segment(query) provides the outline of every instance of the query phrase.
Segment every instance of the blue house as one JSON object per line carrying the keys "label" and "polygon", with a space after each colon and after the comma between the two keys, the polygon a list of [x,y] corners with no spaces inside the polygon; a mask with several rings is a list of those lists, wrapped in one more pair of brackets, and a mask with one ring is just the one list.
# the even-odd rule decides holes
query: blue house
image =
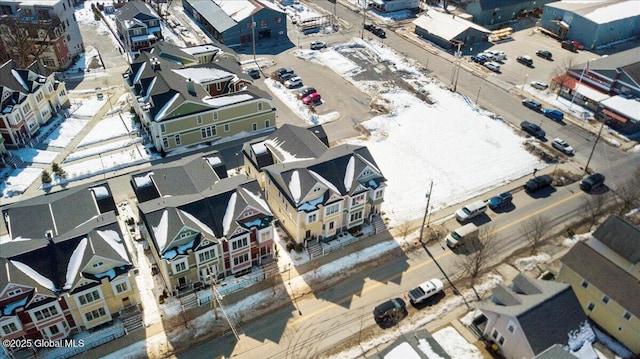
{"label": "blue house", "polygon": [[257,0],[236,0],[232,1],[214,0],[182,0],[183,7],[186,13],[199,23],[212,39],[228,46],[235,46],[253,43],[254,35],[256,43],[283,39],[287,37],[286,24],[286,14],[275,4],[267,1]]}
{"label": "blue house", "polygon": [[548,3],[555,0],[475,0],[473,1],[465,2],[462,6],[465,12],[473,16],[472,21],[477,24],[492,29],[498,25],[530,14],[540,14],[543,6]]}

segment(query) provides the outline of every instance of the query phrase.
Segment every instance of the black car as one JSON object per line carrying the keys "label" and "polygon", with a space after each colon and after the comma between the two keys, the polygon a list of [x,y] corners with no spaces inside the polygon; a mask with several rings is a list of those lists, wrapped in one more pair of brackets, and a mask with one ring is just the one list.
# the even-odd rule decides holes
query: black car
{"label": "black car", "polygon": [[274,73],[279,77],[285,74],[289,73],[293,74],[294,73],[293,69],[289,68],[278,68]]}
{"label": "black car", "polygon": [[593,189],[599,187],[603,185],[605,180],[605,176],[603,174],[599,173],[594,173],[586,178],[580,182],[579,186],[582,190],[586,192],[590,192]]}
{"label": "black car", "polygon": [[279,82],[284,84],[284,82],[297,75],[294,73],[285,73],[281,75],[280,75],[278,79]]}
{"label": "black car", "polygon": [[533,66],[533,60],[531,57],[527,56],[518,56],[517,58],[517,62],[524,64],[525,66],[529,66],[529,67]]}
{"label": "black car", "polygon": [[521,128],[526,132],[530,134],[535,137],[537,137],[541,139],[545,137],[546,135],[545,131],[542,130],[538,125],[531,123],[527,121],[523,121],[522,123],[521,121]]}
{"label": "black car", "polygon": [[364,27],[364,29],[368,31],[371,31],[376,27],[372,24],[365,24]]}
{"label": "black car", "polygon": [[408,312],[404,300],[400,298],[396,298],[387,301],[375,307],[373,313],[375,322],[386,328],[395,325],[408,315]]}
{"label": "black car", "polygon": [[317,92],[315,88],[311,87],[306,87],[298,91],[297,96],[300,99],[304,98],[313,93]]}
{"label": "black car", "polygon": [[524,190],[529,193],[530,193],[534,192],[551,185],[553,181],[552,177],[548,175],[540,175],[542,176],[535,177],[526,182],[524,186]]}
{"label": "black car", "polygon": [[489,60],[488,58],[482,55],[473,55],[472,57],[471,55],[471,60],[482,65]]}
{"label": "black car", "polygon": [[259,79],[260,77],[260,72],[258,69],[254,68],[247,70],[246,73],[247,74],[254,79]]}
{"label": "black car", "polygon": [[531,99],[526,99],[522,101],[523,105],[528,108],[538,112],[541,111],[541,103]]}
{"label": "black car", "polygon": [[386,33],[382,28],[376,27],[372,30],[372,31],[375,35],[381,38],[385,38],[386,37]]}
{"label": "black car", "polygon": [[577,47],[570,41],[566,40],[561,43],[561,47],[564,49],[566,49],[572,52],[577,52]]}
{"label": "black car", "polygon": [[538,50],[536,53],[536,55],[547,60],[551,60],[552,58],[552,54],[550,51],[544,50]]}
{"label": "black car", "polygon": [[509,192],[505,192],[489,199],[488,204],[489,207],[494,210],[505,206],[510,204],[512,201],[512,194]]}

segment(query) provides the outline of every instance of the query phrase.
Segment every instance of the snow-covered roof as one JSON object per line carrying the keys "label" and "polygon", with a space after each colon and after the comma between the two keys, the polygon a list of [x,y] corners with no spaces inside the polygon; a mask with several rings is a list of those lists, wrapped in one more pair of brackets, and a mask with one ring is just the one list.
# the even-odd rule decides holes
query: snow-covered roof
{"label": "snow-covered roof", "polygon": [[71,289],[79,271],[81,266],[84,255],[87,245],[88,240],[85,236],[79,243],[73,252],[70,258],[69,262],[67,266],[66,279],[63,289],[67,290]]}
{"label": "snow-covered roof", "polygon": [[601,102],[601,104],[623,115],[628,118],[633,119],[640,121],[640,101],[633,99],[628,99],[619,95],[617,96],[613,96]]}
{"label": "snow-covered roof", "polygon": [[129,259],[123,240],[116,231],[110,230],[102,231],[98,230],[97,232],[105,241],[105,242],[115,250],[124,262],[130,264]]}
{"label": "snow-covered roof", "polygon": [[160,252],[162,252],[167,244],[168,240],[168,211],[164,210],[161,217],[160,221],[158,225],[154,230],[154,237],[159,248]]}
{"label": "snow-covered roof", "polygon": [[576,13],[593,22],[599,24],[606,24],[618,20],[627,18],[640,16],[640,6],[638,6],[637,0],[592,0],[588,1],[580,0],[565,0],[547,4],[546,6],[565,10]]}
{"label": "snow-covered roof", "polygon": [[149,186],[153,183],[152,182],[153,171],[149,172],[139,176],[133,176],[133,179],[136,186],[138,188]]}
{"label": "snow-covered roof", "polygon": [[433,10],[429,10],[424,15],[413,21],[416,26],[424,29],[430,33],[447,40],[451,40],[463,32],[470,28],[489,34],[491,31],[470,21],[464,19],[453,14],[446,14]]}
{"label": "snow-covered roof", "polygon": [[250,100],[254,98],[251,94],[239,94],[237,95],[231,95],[212,97],[206,97],[201,100],[205,103],[211,105],[215,107],[221,107],[246,101]]}
{"label": "snow-covered roof", "polygon": [[256,8],[256,7],[251,1],[247,0],[236,0],[232,1],[224,0],[213,0],[220,8],[234,20],[238,22],[250,16]]}
{"label": "snow-covered roof", "polygon": [[144,35],[139,35],[131,37],[131,41],[134,42],[149,40],[153,40],[157,38],[154,34],[146,34]]}
{"label": "snow-covered roof", "polygon": [[23,263],[16,261],[11,260],[10,262],[18,269],[44,287],[52,291],[56,291],[56,287],[52,281],[46,277],[42,275],[29,266]]}
{"label": "snow-covered roof", "polygon": [[293,199],[296,204],[300,203],[301,198],[301,194],[300,179],[299,171],[296,170],[292,173],[290,181],[288,184],[288,187],[290,192],[293,197]]}
{"label": "snow-covered roof", "polygon": [[235,191],[231,196],[227,204],[227,206],[223,219],[223,235],[227,235],[228,233],[233,220],[234,220],[234,211],[236,202],[237,194]]}
{"label": "snow-covered roof", "polygon": [[187,79],[191,79],[195,82],[203,84],[204,83],[208,83],[223,79],[230,78],[236,75],[235,74],[220,69],[208,67],[191,67],[193,68],[173,69],[172,71],[177,74]]}

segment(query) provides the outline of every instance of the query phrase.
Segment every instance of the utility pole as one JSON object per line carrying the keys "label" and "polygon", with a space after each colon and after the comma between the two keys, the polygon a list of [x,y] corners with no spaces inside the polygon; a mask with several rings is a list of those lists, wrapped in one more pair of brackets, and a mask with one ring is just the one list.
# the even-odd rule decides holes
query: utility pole
{"label": "utility pole", "polygon": [[481,87],[479,87],[478,92],[477,94],[475,104],[476,102],[476,106],[478,106],[478,102],[481,89]]}
{"label": "utility pole", "polygon": [[252,38],[253,52],[253,56],[254,62],[256,62],[257,64],[256,55],[256,51],[255,32],[255,27],[256,23],[255,23],[253,15],[251,17],[252,27],[251,25],[252,31]]}
{"label": "utility pole", "polygon": [[454,68],[453,85],[453,92],[457,92],[457,86],[458,78],[460,67],[460,63],[461,47],[462,43],[461,41],[457,41],[457,50],[455,54],[456,58],[456,64]]}
{"label": "utility pole", "polygon": [[369,0],[360,0],[363,1],[363,16],[361,34],[361,39],[364,39],[364,33],[365,29],[364,28],[366,19],[366,15],[367,1]]}
{"label": "utility pole", "polygon": [[605,124],[605,119],[602,119],[602,124],[600,128],[597,136],[589,156],[586,164],[585,167],[583,175],[587,174],[588,172],[588,168],[594,152],[597,144],[601,136],[601,133]]}
{"label": "utility pole", "polygon": [[450,284],[454,291],[454,294],[461,296],[465,305],[470,309],[470,307],[463,295],[457,289],[443,269],[439,264],[436,259],[432,254],[427,247],[425,242],[423,240],[423,233],[428,212],[429,212],[429,207],[433,185],[433,181],[431,179],[429,192],[427,195],[427,203],[424,214],[421,228],[420,229],[419,240],[422,246],[428,255],[433,261],[441,272],[449,284]]}

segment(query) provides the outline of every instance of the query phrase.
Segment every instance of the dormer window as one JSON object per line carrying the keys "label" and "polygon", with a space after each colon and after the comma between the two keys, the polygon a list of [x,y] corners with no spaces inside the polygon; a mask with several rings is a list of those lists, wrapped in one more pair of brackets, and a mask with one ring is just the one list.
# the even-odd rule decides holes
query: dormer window
{"label": "dormer window", "polygon": [[187,238],[190,234],[188,232],[184,232],[180,234],[180,238],[182,239]]}
{"label": "dormer window", "polygon": [[365,169],[367,170],[363,171],[362,176],[368,176],[372,174],[372,173],[369,169]]}
{"label": "dormer window", "polygon": [[101,261],[99,262],[97,262],[92,265],[93,268],[97,268],[102,266],[105,264]]}
{"label": "dormer window", "polygon": [[17,295],[21,293],[22,293],[22,289],[20,288],[18,288],[8,292],[7,295],[10,297]]}
{"label": "dormer window", "polygon": [[244,218],[246,218],[254,215],[254,212],[251,210],[249,210],[244,213]]}

